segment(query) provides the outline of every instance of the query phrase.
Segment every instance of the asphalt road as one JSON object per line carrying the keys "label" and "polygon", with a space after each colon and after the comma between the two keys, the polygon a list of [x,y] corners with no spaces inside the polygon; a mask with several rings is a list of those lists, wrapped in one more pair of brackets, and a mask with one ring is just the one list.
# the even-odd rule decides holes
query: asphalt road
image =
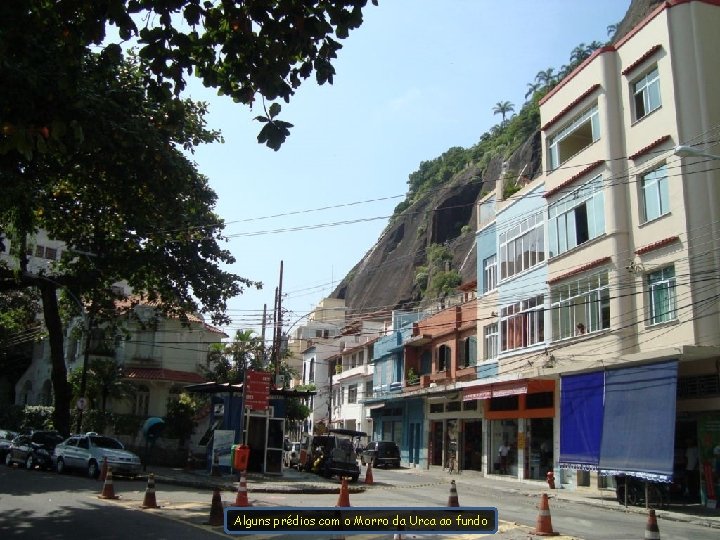
{"label": "asphalt road", "polygon": [[[165,485],[156,485],[156,499],[161,508],[150,510],[140,509],[147,487],[143,480],[130,481],[114,478],[114,488],[119,500],[98,499],[102,483],[77,475],[59,475],[53,472],[30,471],[0,466],[0,538],[7,539],[39,538],[54,539],[93,539],[148,538],[159,539],[227,537],[222,528],[208,526],[212,495],[212,491]],[[551,502],[552,526],[564,538],[578,538],[586,540],[617,540],[643,538],[646,524],[645,515],[565,501]],[[419,483],[413,475],[393,470],[376,470],[374,489],[349,496],[351,506],[392,507],[447,506],[449,481]],[[494,536],[510,540],[527,539],[534,530],[538,513],[536,499],[505,489],[490,489],[463,483],[458,490],[459,503],[464,506],[497,506],[501,525],[500,532]],[[252,506],[273,507],[312,507],[335,506],[339,495],[331,494],[320,495],[269,493],[249,493]],[[664,521],[659,523],[662,538],[685,540],[708,540],[717,538],[717,530],[686,523]],[[244,535],[239,537],[252,539],[289,537],[295,540],[310,540],[318,535]],[[347,535],[354,540],[390,540],[393,534]],[[477,535],[417,535],[422,540],[436,538],[483,538]],[[226,507],[235,502],[235,493],[223,491],[222,498]],[[414,535],[403,535],[404,540]]]}

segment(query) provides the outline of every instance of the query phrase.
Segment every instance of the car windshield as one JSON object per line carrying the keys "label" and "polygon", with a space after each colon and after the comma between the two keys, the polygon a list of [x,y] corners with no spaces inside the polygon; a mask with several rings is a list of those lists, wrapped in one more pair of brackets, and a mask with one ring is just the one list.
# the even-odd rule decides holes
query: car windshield
{"label": "car windshield", "polygon": [[115,449],[120,450],[124,449],[123,445],[118,441],[109,437],[99,436],[91,436],[90,438],[92,445],[97,447],[109,449]]}

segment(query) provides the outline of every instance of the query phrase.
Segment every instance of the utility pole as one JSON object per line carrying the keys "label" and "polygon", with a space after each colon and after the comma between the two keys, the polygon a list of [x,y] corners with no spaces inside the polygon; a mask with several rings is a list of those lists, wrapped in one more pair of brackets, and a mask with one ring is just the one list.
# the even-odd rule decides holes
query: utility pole
{"label": "utility pole", "polygon": [[283,260],[280,263],[280,274],[279,285],[277,289],[276,311],[274,335],[273,343],[275,375],[275,383],[277,381],[280,369],[280,364],[282,336],[282,295],[283,273]]}

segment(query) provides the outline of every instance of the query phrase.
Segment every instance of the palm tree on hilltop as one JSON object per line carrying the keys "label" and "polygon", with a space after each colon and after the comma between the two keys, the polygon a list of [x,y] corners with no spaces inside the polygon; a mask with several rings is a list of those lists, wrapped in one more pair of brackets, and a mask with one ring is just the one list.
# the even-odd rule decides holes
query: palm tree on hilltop
{"label": "palm tree on hilltop", "polygon": [[507,101],[498,102],[493,109],[493,114],[502,114],[502,122],[505,123],[506,119],[506,114],[514,111],[514,106],[511,102]]}

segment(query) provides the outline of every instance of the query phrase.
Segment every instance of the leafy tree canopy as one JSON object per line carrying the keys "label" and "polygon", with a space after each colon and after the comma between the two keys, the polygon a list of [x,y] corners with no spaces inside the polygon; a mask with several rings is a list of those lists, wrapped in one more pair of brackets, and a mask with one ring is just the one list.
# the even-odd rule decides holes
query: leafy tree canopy
{"label": "leafy tree canopy", "polygon": [[[288,102],[302,82],[314,73],[317,83],[332,83],[335,72],[332,64],[350,31],[361,25],[366,0],[92,0],[3,0],[0,4],[0,121],[0,152],[17,151],[27,156],[49,136],[57,143],[78,136],[82,125],[62,105],[75,102],[76,80],[88,51],[100,48],[103,54],[118,59],[123,53],[121,46],[136,40],[145,78],[154,101],[166,102],[177,98],[185,88],[189,77],[196,76],[206,85],[249,107],[258,99]],[[278,120],[280,105],[276,102],[257,118],[265,124],[257,139],[277,151],[288,134],[291,124]]]}

